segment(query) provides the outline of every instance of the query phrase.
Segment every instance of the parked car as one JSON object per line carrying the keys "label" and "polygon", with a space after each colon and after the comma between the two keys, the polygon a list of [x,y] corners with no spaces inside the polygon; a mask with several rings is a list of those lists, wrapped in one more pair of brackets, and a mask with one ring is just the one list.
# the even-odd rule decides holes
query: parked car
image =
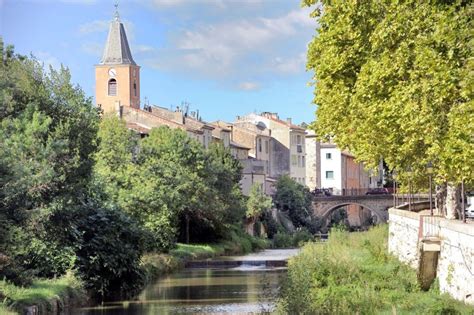
{"label": "parked car", "polygon": [[315,188],[317,189],[313,190],[312,194],[316,196],[331,196],[332,194],[330,190],[328,189],[323,188],[321,189]]}
{"label": "parked car", "polygon": [[474,219],[474,194],[468,194],[466,200],[467,198],[467,203],[466,205],[467,207],[465,211],[466,217],[467,218]]}
{"label": "parked car", "polygon": [[389,192],[387,188],[371,188],[373,189],[369,189],[366,193],[366,195],[378,195],[389,194]]}

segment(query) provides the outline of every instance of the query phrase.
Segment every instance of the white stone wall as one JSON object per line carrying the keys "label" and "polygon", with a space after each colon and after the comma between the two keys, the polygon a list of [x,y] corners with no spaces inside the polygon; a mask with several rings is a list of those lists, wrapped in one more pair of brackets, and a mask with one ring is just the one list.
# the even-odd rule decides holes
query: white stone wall
{"label": "white stone wall", "polygon": [[440,231],[442,239],[440,257],[438,261],[438,275],[440,286],[440,291],[444,293],[448,293],[456,299],[461,300],[474,305],[474,224],[467,225],[457,221],[457,222],[444,220],[439,223],[441,227]]}
{"label": "white stone wall", "polygon": [[390,253],[398,257],[400,261],[408,264],[413,268],[417,268],[418,264],[418,253],[417,249],[418,243],[418,237],[419,219],[417,213],[400,210],[389,209],[389,240],[388,247]]}
{"label": "white stone wall", "polygon": [[[439,282],[441,292],[450,294],[453,298],[470,304],[474,304],[474,224],[465,224],[459,221],[455,221],[444,219],[439,219],[436,224],[437,231],[439,231],[439,237],[441,241],[441,249],[438,262],[437,275]],[[414,268],[418,268],[418,243],[419,215],[413,212],[409,212],[405,210],[389,209],[389,252],[396,256],[402,261]]]}

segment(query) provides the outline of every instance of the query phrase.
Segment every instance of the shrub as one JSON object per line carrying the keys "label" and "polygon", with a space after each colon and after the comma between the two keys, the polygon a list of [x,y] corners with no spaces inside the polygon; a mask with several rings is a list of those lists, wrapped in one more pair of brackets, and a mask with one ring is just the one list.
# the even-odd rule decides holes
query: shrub
{"label": "shrub", "polygon": [[268,238],[273,239],[274,235],[278,232],[278,228],[279,224],[277,222],[273,217],[271,211],[265,211],[262,215],[261,219],[262,223],[265,227],[267,234]]}
{"label": "shrub", "polygon": [[77,257],[76,266],[80,277],[84,282],[87,289],[97,296],[107,297],[116,294],[123,296],[131,296],[138,292],[144,283],[144,274],[140,267],[140,259],[143,252],[143,232],[133,220],[118,210],[95,208],[91,207],[83,210],[77,224],[77,228],[82,234],[80,245],[76,252]]}
{"label": "shrub", "polygon": [[49,222],[48,231],[55,234],[62,245],[74,248],[76,258],[74,266],[77,270],[78,276],[84,283],[86,289],[95,297],[102,298],[114,295],[127,296],[135,294],[142,286],[144,282],[144,275],[140,267],[140,259],[144,249],[145,237],[149,236],[134,220],[118,209],[111,209],[105,208],[93,201],[68,209],[64,206],[59,207],[53,211]]}
{"label": "shrub", "polygon": [[294,233],[292,238],[292,242],[294,246],[301,246],[302,244],[310,241],[313,240],[313,235],[306,229],[303,228],[299,229]]}
{"label": "shrub", "polygon": [[276,248],[289,248],[293,246],[293,242],[292,237],[291,235],[286,233],[279,232],[275,234],[273,240],[273,247]]}

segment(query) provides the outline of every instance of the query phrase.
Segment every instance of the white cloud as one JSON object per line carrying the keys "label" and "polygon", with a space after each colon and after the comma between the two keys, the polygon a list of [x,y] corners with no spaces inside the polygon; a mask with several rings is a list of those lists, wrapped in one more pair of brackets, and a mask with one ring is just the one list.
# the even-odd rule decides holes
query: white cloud
{"label": "white cloud", "polygon": [[151,46],[145,45],[133,45],[131,48],[133,53],[150,53],[155,51],[155,48]]}
{"label": "white cloud", "polygon": [[33,53],[33,54],[37,59],[37,60],[41,62],[46,70],[49,70],[50,66],[55,69],[60,69],[61,65],[60,61],[54,56],[48,52],[42,51],[38,51]]}
{"label": "white cloud", "polygon": [[98,20],[83,24],[79,26],[79,32],[82,34],[86,34],[100,32],[104,32],[108,30],[110,23],[110,21],[104,20]]}
{"label": "white cloud", "polygon": [[279,72],[283,74],[294,74],[302,71],[305,69],[306,57],[306,53],[302,53],[298,55],[290,58],[285,58],[277,57],[273,59],[272,66],[273,67],[275,68],[277,72]]}
{"label": "white cloud", "polygon": [[88,5],[93,4],[97,2],[96,0],[61,0],[59,1],[64,3],[71,4],[86,4]]}
{"label": "white cloud", "polygon": [[103,48],[104,50],[103,44],[101,44],[93,42],[86,42],[81,45],[81,49],[85,52],[89,54],[97,57],[101,57],[102,56]]}
{"label": "white cloud", "polygon": [[309,17],[309,10],[299,9],[293,10],[282,16],[271,18],[260,17],[249,19],[223,22],[196,26],[171,37],[169,49],[156,50],[154,54],[150,54],[146,60],[148,65],[159,69],[178,70],[200,76],[215,78],[231,77],[248,72],[252,76],[261,75],[265,73],[292,74],[304,71],[306,44],[316,25],[315,21]]}
{"label": "white cloud", "polygon": [[188,7],[191,5],[196,5],[209,7],[213,7],[221,9],[227,9],[232,6],[238,6],[260,4],[265,0],[153,0],[152,3],[153,7],[160,9],[164,9],[184,7]]}
{"label": "white cloud", "polygon": [[258,90],[260,88],[260,84],[259,84],[256,82],[241,82],[238,87],[238,88],[242,90],[249,91]]}
{"label": "white cloud", "polygon": [[[94,33],[106,33],[109,28],[111,20],[96,20],[91,22],[85,23],[79,26],[79,33],[85,36]],[[127,36],[129,41],[135,38],[135,25],[131,22],[127,20],[122,20]],[[105,43],[105,37],[104,40]]]}

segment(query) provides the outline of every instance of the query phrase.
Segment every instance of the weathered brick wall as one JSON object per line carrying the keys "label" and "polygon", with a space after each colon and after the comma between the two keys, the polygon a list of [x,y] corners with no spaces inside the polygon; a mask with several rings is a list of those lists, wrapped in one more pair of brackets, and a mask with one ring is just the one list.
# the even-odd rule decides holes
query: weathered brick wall
{"label": "weathered brick wall", "polygon": [[[434,225],[439,233],[439,237],[441,241],[441,248],[438,261],[437,274],[441,292],[450,294],[455,299],[474,305],[474,223],[465,224],[461,222],[439,218]],[[389,251],[396,256],[402,261],[407,263],[414,268],[418,268],[418,244],[419,214],[405,210],[389,209]]]}

